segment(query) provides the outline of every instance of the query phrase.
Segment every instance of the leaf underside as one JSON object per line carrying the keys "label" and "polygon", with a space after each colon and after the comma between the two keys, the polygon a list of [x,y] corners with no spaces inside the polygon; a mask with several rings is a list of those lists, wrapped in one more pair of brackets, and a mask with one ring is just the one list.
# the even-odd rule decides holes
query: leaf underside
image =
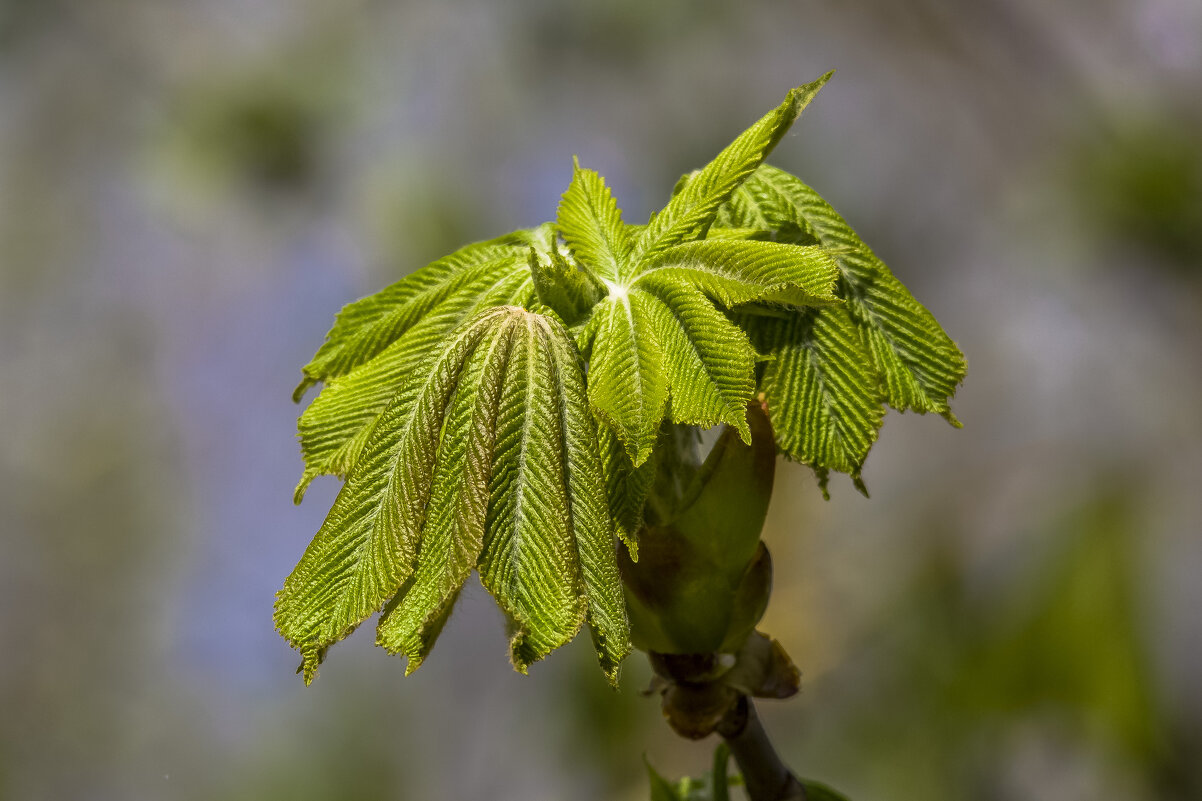
{"label": "leaf underside", "polygon": [[761,380],[780,450],[792,458],[815,468],[824,492],[829,471],[848,472],[861,490],[860,470],[883,420],[883,403],[901,411],[936,412],[959,427],[948,403],[967,371],[964,357],[928,310],[919,303],[825,200],[799,179],[775,167],[763,165],[744,183],[721,211],[718,224],[739,228],[756,227],[770,231],[780,239],[818,244],[835,258],[839,273],[837,293],[844,303],[800,312],[739,316],[758,348],[771,358]]}
{"label": "leaf underside", "polygon": [[280,593],[276,605],[276,627],[303,654],[306,679],[311,681],[323,650],[393,599],[378,628],[378,643],[410,658],[410,672],[425,658],[458,591],[474,567],[514,625],[511,657],[519,671],[572,638],[587,619],[604,669],[612,679],[630,646],[594,420],[587,411],[582,366],[566,330],[555,320],[511,305],[485,309],[455,330],[442,349],[422,363],[407,386],[396,394],[373,428],[327,520]]}

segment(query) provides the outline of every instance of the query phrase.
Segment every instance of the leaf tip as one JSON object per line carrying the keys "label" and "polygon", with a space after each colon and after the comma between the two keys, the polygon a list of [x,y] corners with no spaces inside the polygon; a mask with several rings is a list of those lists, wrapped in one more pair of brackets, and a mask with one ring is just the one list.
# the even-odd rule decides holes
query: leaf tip
{"label": "leaf tip", "polygon": [[292,399],[294,403],[299,403],[308,389],[317,383],[316,379],[306,373],[300,382],[294,389],[292,395]]}
{"label": "leaf tip", "polygon": [[627,454],[636,469],[645,464],[652,455],[653,449],[652,445],[638,444],[633,449],[629,446],[626,447]]}
{"label": "leaf tip", "polygon": [[792,122],[796,120],[808,104],[830,79],[834,73],[833,68],[816,80],[790,90],[782,107]]}
{"label": "leaf tip", "polygon": [[830,69],[817,79],[811,82],[807,83],[792,90],[800,98],[804,98],[805,103],[810,99],[828,83],[835,73],[835,69]]}
{"label": "leaf tip", "polygon": [[637,533],[624,525],[617,525],[617,534],[620,541],[626,548],[632,562],[637,563],[639,546]]}
{"label": "leaf tip", "polygon": [[325,649],[313,643],[309,643],[301,647],[302,662],[296,671],[302,674],[304,684],[309,687],[317,676],[319,666],[324,657]]}
{"label": "leaf tip", "polygon": [[616,664],[610,665],[602,664],[601,668],[611,689],[615,691],[619,690],[620,686],[619,677],[620,679],[620,665]]}
{"label": "leaf tip", "polygon": [[527,633],[524,629],[519,627],[512,637],[510,643],[510,662],[515,671],[523,675],[528,675],[529,664],[537,660],[537,655],[529,655],[530,646]]}
{"label": "leaf tip", "polygon": [[829,490],[829,470],[824,467],[814,467],[814,471],[824,500],[829,501],[831,498]]}
{"label": "leaf tip", "polygon": [[751,446],[753,443],[752,433],[748,419],[749,410],[747,406],[742,406],[737,414],[733,414],[727,422],[735,428],[744,444]]}
{"label": "leaf tip", "polygon": [[312,481],[317,477],[317,473],[312,470],[306,470],[294,490],[293,497],[293,501],[294,505],[300,505],[304,498],[306,492]]}

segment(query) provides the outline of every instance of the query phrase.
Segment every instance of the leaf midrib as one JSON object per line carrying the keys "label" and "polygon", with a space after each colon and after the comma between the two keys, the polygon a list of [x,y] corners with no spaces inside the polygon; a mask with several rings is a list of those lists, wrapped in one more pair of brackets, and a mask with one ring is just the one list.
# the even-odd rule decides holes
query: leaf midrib
{"label": "leaf midrib", "polygon": [[[509,564],[518,565],[518,556],[522,550],[522,531],[526,516],[524,499],[526,487],[527,458],[534,396],[534,385],[532,367],[536,350],[533,346],[529,318],[523,320],[526,330],[526,354],[525,386],[526,392],[521,439],[517,463],[516,495],[512,525],[513,529],[509,544]],[[514,586],[517,571],[507,571],[509,595],[518,596],[521,585]],[[522,625],[528,625],[529,621],[522,621]]]}

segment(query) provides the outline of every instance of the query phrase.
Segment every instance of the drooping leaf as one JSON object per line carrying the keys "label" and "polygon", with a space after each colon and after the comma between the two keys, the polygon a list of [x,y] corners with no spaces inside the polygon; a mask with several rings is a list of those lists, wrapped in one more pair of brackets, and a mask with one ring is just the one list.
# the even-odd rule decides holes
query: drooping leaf
{"label": "drooping leaf", "polygon": [[446,611],[475,566],[483,547],[488,503],[488,483],[495,441],[495,423],[514,336],[513,325],[503,325],[474,353],[465,370],[460,389],[451,404],[433,478],[433,488],[414,578],[398,601],[382,617],[377,629],[377,642],[392,652],[400,652],[408,658],[407,675],[418,668],[433,644]]}
{"label": "drooping leaf", "polygon": [[628,261],[631,245],[629,234],[621,219],[621,213],[611,192],[601,176],[593,170],[581,168],[574,158],[574,171],[572,180],[559,205],[557,220],[558,229],[576,258],[584,267],[599,278],[611,283],[618,282],[623,265]]}
{"label": "drooping leaf", "polygon": [[515,232],[492,240],[471,244],[412,273],[381,291],[347,305],[339,313],[323,344],[310,362],[303,368],[304,378],[294,392],[294,400],[299,400],[308,387],[346,373],[375,356],[397,339],[441,301],[478,276],[503,271],[516,260],[525,260],[530,246],[547,247],[552,231],[550,225],[535,229]]}
{"label": "drooping leaf", "polygon": [[608,502],[618,536],[625,544],[633,559],[637,562],[637,536],[644,523],[644,508],[656,476],[658,464],[658,448],[653,454],[652,458],[635,468],[620,440],[608,426],[599,426],[599,442],[607,490]]}
{"label": "drooping leaf", "polygon": [[551,318],[529,315],[525,332],[515,338],[498,417],[487,532],[479,564],[481,579],[514,624],[510,658],[519,671],[572,638],[588,616],[605,670],[612,676],[629,647],[629,639],[594,424],[585,403],[584,382],[576,351],[562,327]]}
{"label": "drooping leaf", "polygon": [[[923,307],[822,197],[796,177],[766,164],[745,182],[728,208],[734,210],[730,220],[740,226],[760,222],[774,229],[811,232],[816,241],[834,255],[841,271],[839,294],[845,301],[849,312],[883,382],[887,403],[897,409],[939,413],[958,426],[948,402],[965,375],[966,367],[963,355],[931,314]],[[751,220],[751,209],[759,216]]]}
{"label": "drooping leaf", "polygon": [[825,494],[828,471],[846,472],[859,484],[860,469],[884,419],[883,392],[876,369],[845,306],[809,310],[780,317],[743,317],[757,349],[772,355],[761,381],[777,445],[789,457],[814,467]]}
{"label": "drooping leaf", "polygon": [[528,305],[533,299],[533,287],[527,264],[517,259],[510,259],[477,273],[473,280],[459,285],[455,291],[427,309],[425,315],[383,351],[344,375],[332,378],[300,417],[298,427],[305,470],[293,499],[299,503],[309,483],[318,475],[347,475],[359,456],[373,425],[385,408],[431,355],[444,346],[450,333],[481,310],[502,305]]}
{"label": "drooping leaf", "polygon": [[604,470],[596,423],[589,410],[582,359],[569,335],[555,319],[543,316],[536,318],[550,356],[559,403],[559,434],[565,456],[563,464],[568,493],[571,528],[588,603],[588,620],[594,645],[604,671],[612,683],[616,684],[619,665],[631,649],[629,627],[617,560],[614,525],[607,501]]}
{"label": "drooping leaf", "polygon": [[663,249],[685,242],[704,238],[719,209],[746,178],[754,172],[789,129],[810,101],[830,78],[831,72],[816,81],[791,90],[782,104],[759,120],[719,153],[717,157],[697,173],[648,224],[637,245],[636,261],[654,259]]}
{"label": "drooping leaf", "polygon": [[419,365],[412,383],[417,389],[400,391],[377,421],[327,520],[278,596],[276,618],[278,630],[304,654],[306,681],[311,680],[323,650],[396,595],[379,624],[378,642],[410,658],[409,670],[416,669],[430,649],[463,582],[473,566],[513,622],[516,630],[511,649],[518,670],[571,639],[587,617],[603,668],[612,681],[630,643],[594,419],[588,412],[580,356],[559,321],[509,305],[484,309],[453,332],[444,348]]}
{"label": "drooping leaf", "polygon": [[412,400],[398,397],[385,409],[362,455],[335,501],[332,510],[276,598],[275,620],[278,631],[303,654],[306,684],[314,678],[322,650],[348,634],[396,593],[412,572],[421,539],[446,408],[456,390],[463,368],[482,338],[513,312],[507,306],[486,311],[458,330],[418,379],[420,384]]}

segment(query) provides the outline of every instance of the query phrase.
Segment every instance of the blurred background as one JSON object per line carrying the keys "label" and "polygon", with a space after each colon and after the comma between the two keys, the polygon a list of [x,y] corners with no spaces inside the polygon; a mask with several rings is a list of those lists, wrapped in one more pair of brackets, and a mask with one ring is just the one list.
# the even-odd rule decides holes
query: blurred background
{"label": "blurred background", "polygon": [[640,656],[629,660],[620,693],[608,690],[585,637],[520,677],[508,667],[500,613],[474,580],[431,658],[413,678],[373,643],[370,626],[333,650],[313,688],[292,674],[299,658],[271,628],[272,596],[321,522],[338,482],[320,479],[299,509],[289,501],[301,468],[290,392],[339,308],[459,245],[551,219],[575,155],[607,176],[633,222],[662,204],[679,174],[704,162],[794,85],[839,71],[771,159],[821,190],[941,321],[969,357],[969,379],[954,403],[962,432],[933,417],[891,414],[865,470],[871,501],[840,480],[824,503],[807,468],[783,465],[766,536],[776,556],[777,588],[763,628],[780,638],[804,672],[802,696],[760,709],[796,771],[844,790],[855,801],[1202,799],[1202,157],[1202,4],[1195,0],[875,0],[865,3],[686,0],[376,2],[361,0],[0,0],[0,799],[646,799],[644,756],[666,775],[703,772],[714,744],[677,741],[642,690],[650,673]]}

